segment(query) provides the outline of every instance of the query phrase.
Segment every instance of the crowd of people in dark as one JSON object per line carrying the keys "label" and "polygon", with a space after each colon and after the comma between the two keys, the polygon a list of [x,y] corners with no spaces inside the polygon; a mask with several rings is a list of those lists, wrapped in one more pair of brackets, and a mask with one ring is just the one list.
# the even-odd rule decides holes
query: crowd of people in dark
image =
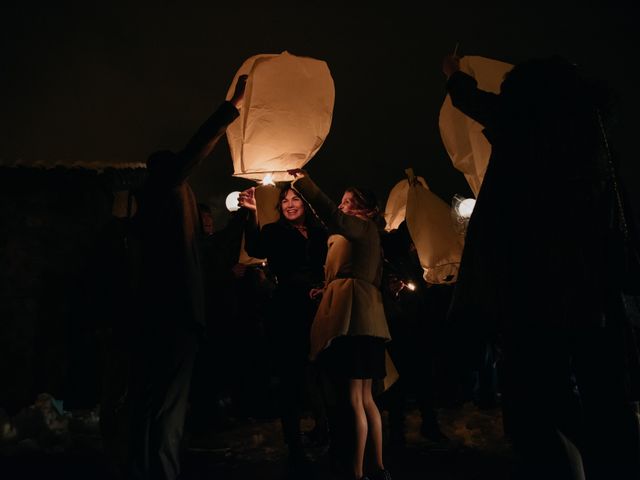
{"label": "crowd of people in dark", "polygon": [[[634,236],[606,135],[607,99],[604,89],[584,77],[578,67],[558,57],[524,61],[507,74],[499,95],[478,90],[475,79],[459,70],[459,58],[449,55],[442,63],[453,105],[483,125],[493,153],[469,224],[458,278],[454,284],[428,285],[406,223],[387,233],[375,194],[365,187],[346,187],[340,203],[330,200],[303,169],[290,170],[291,182],[279,185],[278,221],[260,225],[254,187],[240,193],[239,206],[223,229],[214,230],[209,207],[198,203],[186,180],[194,167],[206,158],[242,107],[246,76],[239,78],[232,100],[222,103],[181,152],[157,152],[149,157],[147,182],[136,196],[138,209],[125,232],[126,246],[120,249],[128,270],[126,309],[114,311],[101,402],[101,427],[105,446],[123,479],[179,479],[180,451],[185,427],[194,433],[223,428],[235,417],[279,418],[292,469],[304,472],[310,461],[304,450],[311,445],[327,446],[337,479],[390,480],[391,474],[384,464],[386,449],[404,445],[406,410],[415,403],[421,415],[420,433],[430,441],[448,443],[438,423],[437,408],[472,401],[480,408],[502,408],[505,434],[511,441],[516,459],[513,479],[640,479],[640,431],[638,419],[640,365],[632,305],[639,291],[629,262],[636,261]],[[300,429],[303,414],[315,419],[312,431]],[[387,409],[390,435],[384,435],[381,411]],[[368,443],[373,460],[365,462]]]}

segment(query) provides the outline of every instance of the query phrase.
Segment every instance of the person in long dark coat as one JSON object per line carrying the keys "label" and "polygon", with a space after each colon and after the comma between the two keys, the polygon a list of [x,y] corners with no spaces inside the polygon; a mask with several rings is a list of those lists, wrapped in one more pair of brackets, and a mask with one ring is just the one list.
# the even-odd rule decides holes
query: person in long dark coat
{"label": "person in long dark coat", "polygon": [[200,128],[184,149],[177,153],[163,151],[152,154],[147,161],[148,177],[139,198],[139,209],[136,220],[139,235],[140,255],[139,321],[135,334],[137,351],[133,355],[131,394],[132,398],[131,443],[129,474],[134,479],[176,479],[180,474],[179,448],[182,437],[192,371],[199,338],[204,330],[204,305],[202,275],[197,243],[197,233],[200,223],[195,197],[187,181],[188,176],[198,164],[208,156],[231,122],[238,117],[246,80],[244,76],[239,78],[233,98],[228,102],[224,102]]}
{"label": "person in long dark coat", "polygon": [[464,325],[460,330],[477,339],[491,331],[498,338],[503,354],[500,376],[505,423],[518,457],[517,478],[612,478],[623,479],[640,478],[640,458],[638,418],[628,367],[635,359],[628,356],[624,317],[611,300],[615,279],[608,275],[607,238],[611,192],[603,149],[601,124],[602,89],[585,80],[576,66],[558,57],[531,60],[516,66],[504,79],[499,96],[478,89],[475,79],[459,70],[458,58],[447,56],[442,64],[453,105],[485,127],[484,133],[492,147],[492,154],[468,229],[459,275],[450,312],[450,320]]}
{"label": "person in long dark coat", "polygon": [[385,405],[389,412],[390,440],[397,447],[405,444],[404,426],[407,406],[411,394],[415,394],[422,421],[420,431],[424,438],[437,442],[446,442],[447,438],[440,430],[436,409],[436,366],[440,367],[439,346],[443,342],[441,332],[450,300],[451,285],[429,285],[424,281],[422,268],[405,221],[396,229],[382,235],[382,245],[385,258],[382,292],[386,315],[393,340],[389,343],[388,350],[401,375],[396,384],[385,396]]}
{"label": "person in long dark coat", "polygon": [[327,249],[326,243],[327,235],[325,229],[313,220],[313,215],[298,194],[288,186],[280,191],[277,208],[281,216],[277,222],[264,225],[260,231],[255,214],[256,206],[252,188],[241,193],[239,205],[249,208],[251,213],[245,231],[245,250],[253,257],[267,259],[270,271],[276,278],[276,287],[268,306],[267,327],[276,375],[280,378],[278,400],[284,437],[289,449],[291,460],[295,463],[305,462],[301,438],[300,415],[307,397],[316,405],[317,433],[326,429],[326,417],[322,412],[321,400],[312,380],[307,377],[309,370],[308,352],[310,328],[318,305],[310,294],[313,289],[321,286],[323,279],[323,267]]}

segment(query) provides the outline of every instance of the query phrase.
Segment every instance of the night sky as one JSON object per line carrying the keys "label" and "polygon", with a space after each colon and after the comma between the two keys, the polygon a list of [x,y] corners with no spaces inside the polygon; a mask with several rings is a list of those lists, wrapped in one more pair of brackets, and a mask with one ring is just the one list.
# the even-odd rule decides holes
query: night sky
{"label": "night sky", "polygon": [[[459,42],[459,54],[480,55],[512,63],[557,53],[581,65],[594,76],[607,82],[618,97],[613,145],[621,153],[623,174],[631,191],[640,179],[636,141],[640,100],[637,85],[638,7],[537,9],[511,8],[433,8],[425,1],[422,14],[407,2],[388,2],[387,7],[339,6],[314,1],[279,7],[265,1],[254,7],[240,1],[233,7],[218,7],[212,1],[199,8],[185,2],[164,2],[164,6],[114,6],[50,2],[49,8],[30,3],[0,7],[2,69],[0,73],[2,104],[0,111],[0,165],[78,163],[105,165],[143,162],[151,151],[163,148],[179,149],[223,99],[236,70],[250,55],[284,52],[326,60],[335,80],[336,98],[332,128],[323,147],[307,166],[317,183],[336,199],[344,187],[353,184],[373,188],[383,201],[409,165],[448,203],[454,193],[471,194],[462,175],[453,169],[440,140],[437,116],[445,94],[441,60]],[[198,197],[218,209],[229,191],[253,185],[250,181],[232,178],[232,165],[226,141],[221,142],[213,155],[190,178]],[[635,203],[640,199],[640,193],[633,193]]]}

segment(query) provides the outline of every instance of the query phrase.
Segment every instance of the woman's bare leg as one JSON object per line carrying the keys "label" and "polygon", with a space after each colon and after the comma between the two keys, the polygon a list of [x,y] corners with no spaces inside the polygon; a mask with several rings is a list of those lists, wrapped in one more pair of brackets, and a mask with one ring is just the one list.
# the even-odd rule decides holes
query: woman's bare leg
{"label": "woman's bare leg", "polygon": [[354,412],[355,426],[355,448],[353,462],[353,467],[355,478],[360,479],[363,475],[364,456],[368,430],[367,415],[364,407],[362,394],[364,381],[361,379],[351,379],[349,385],[350,402]]}
{"label": "woman's bare leg", "polygon": [[364,379],[362,387],[362,399],[365,412],[368,423],[368,427],[369,433],[373,442],[377,465],[380,469],[384,469],[383,458],[382,454],[383,448],[382,423],[380,413],[372,395],[372,379]]}

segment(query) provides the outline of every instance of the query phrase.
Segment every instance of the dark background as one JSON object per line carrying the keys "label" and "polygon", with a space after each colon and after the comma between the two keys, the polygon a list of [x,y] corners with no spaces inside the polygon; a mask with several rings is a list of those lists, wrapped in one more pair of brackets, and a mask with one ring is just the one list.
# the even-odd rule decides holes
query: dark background
{"label": "dark background", "polygon": [[[346,185],[356,184],[373,188],[383,202],[392,186],[404,177],[403,169],[411,165],[447,203],[454,193],[471,194],[462,175],[454,170],[442,146],[438,129],[438,113],[444,97],[444,77],[440,69],[441,59],[459,42],[459,54],[480,55],[514,63],[538,56],[561,54],[609,84],[618,98],[613,144],[621,154],[624,176],[637,204],[633,188],[640,176],[636,159],[637,111],[640,104],[636,55],[638,7],[622,5],[595,8],[557,3],[553,8],[499,7],[481,1],[471,8],[434,6],[429,3],[389,2],[377,8],[373,2],[341,5],[313,1],[278,5],[270,2],[248,3],[159,2],[151,6],[53,2],[48,6],[25,2],[1,7],[1,54],[0,165],[84,165],[94,168],[143,162],[151,151],[162,148],[179,149],[223,98],[236,71],[250,55],[284,52],[326,60],[335,80],[336,98],[332,128],[323,147],[307,167],[319,184],[335,199]],[[191,182],[200,200],[211,204],[218,219],[224,220],[223,201],[228,192],[252,185],[249,181],[232,178],[232,163],[225,143],[192,175]]]}
{"label": "dark background", "polygon": [[[38,393],[47,392],[65,401],[65,408],[95,407],[101,388],[101,366],[110,353],[105,347],[111,323],[127,314],[123,301],[130,274],[122,258],[123,228],[112,216],[113,191],[124,191],[141,184],[142,170],[137,168],[154,149],[179,149],[223,99],[236,71],[250,55],[287,52],[326,60],[335,80],[336,96],[333,124],[324,146],[306,167],[331,197],[338,198],[346,186],[355,184],[375,189],[382,201],[411,165],[447,203],[454,194],[470,195],[464,177],[453,168],[442,145],[438,129],[438,113],[445,95],[441,60],[459,41],[461,54],[480,55],[514,63],[538,56],[562,54],[611,86],[617,99],[611,138],[622,162],[622,175],[636,205],[640,205],[639,172],[636,143],[640,100],[637,86],[638,7],[625,6],[594,8],[556,4],[553,8],[495,7],[486,2],[470,8],[436,7],[428,3],[391,2],[380,8],[368,3],[335,5],[316,2],[278,4],[159,2],[133,5],[24,1],[0,6],[0,291],[0,407],[12,414],[32,403]],[[219,229],[225,222],[224,198],[232,190],[245,188],[253,183],[233,177],[229,152],[224,141],[190,178],[199,199],[212,205]]]}

